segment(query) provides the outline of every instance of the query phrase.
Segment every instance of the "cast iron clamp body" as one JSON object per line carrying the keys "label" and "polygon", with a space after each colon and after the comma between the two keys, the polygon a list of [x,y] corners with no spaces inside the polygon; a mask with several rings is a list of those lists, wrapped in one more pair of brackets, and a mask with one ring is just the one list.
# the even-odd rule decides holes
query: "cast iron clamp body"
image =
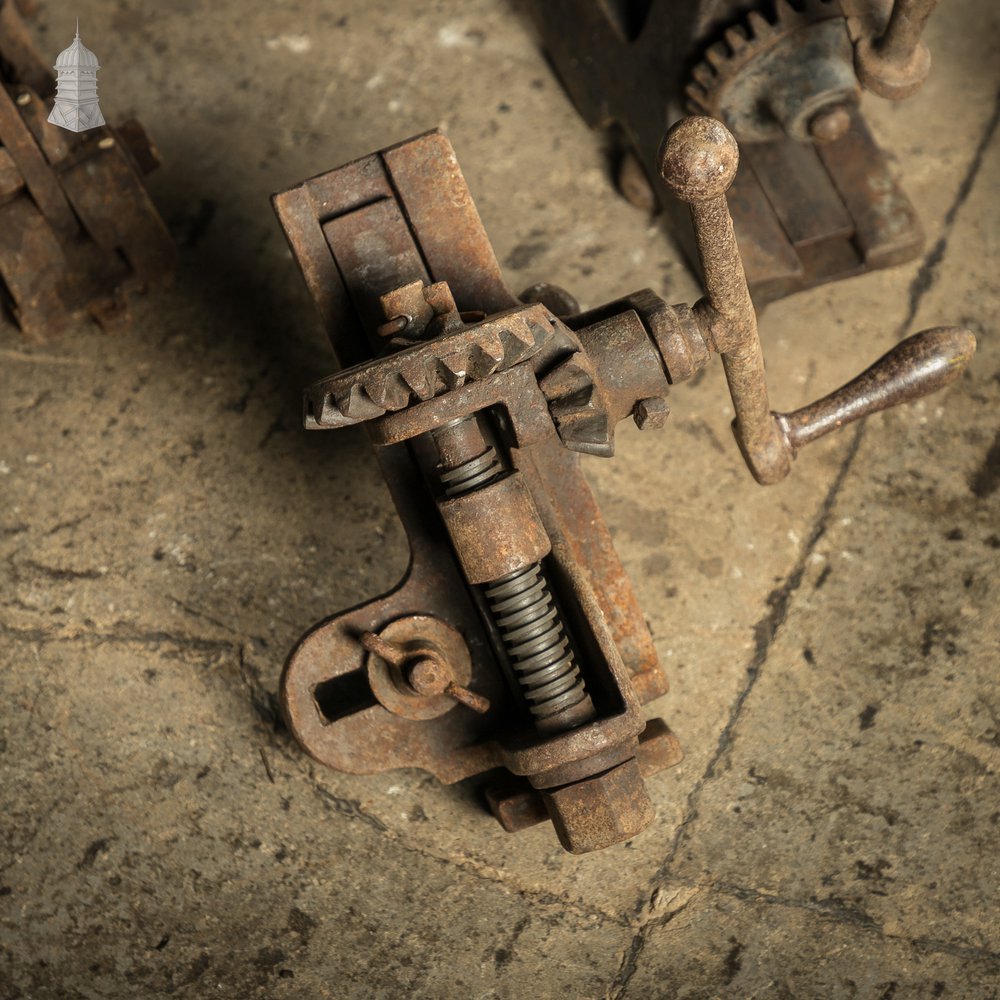
{"label": "cast iron clamp body", "polygon": [[727,196],[748,282],[757,306],[808,287],[912,260],[920,254],[925,239],[915,207],[899,184],[897,172],[867,126],[860,101],[864,90],[895,101],[915,94],[928,74],[932,58],[920,35],[938,0],[653,0],[631,3],[603,0],[535,0],[527,5],[534,13],[549,60],[584,121],[607,132],[610,146],[619,148],[618,183],[626,199],[646,211],[663,208],[690,256],[697,254],[684,208],[655,181],[664,120],[672,120],[678,107],[723,121],[740,143],[742,166]]}
{"label": "cast iron clamp body", "polygon": [[[563,847],[579,854],[631,838],[652,822],[654,811],[643,778],[681,759],[677,741],[662,720],[643,721],[641,705],[666,690],[649,635],[573,453],[613,455],[615,424],[630,415],[641,429],[664,424],[669,386],[693,377],[716,352],[722,357],[736,415],[733,432],[752,474],[764,485],[781,480],[801,446],[859,417],[938,389],[959,377],[976,349],[972,334],[957,328],[930,329],[905,340],[848,385],[800,411],[771,412],[757,327],[725,197],[738,165],[738,147],[725,126],[711,118],[693,117],[675,124],[661,146],[661,175],[675,195],[690,205],[708,294],[692,307],[668,304],[647,289],[587,313],[560,318],[542,302],[519,303],[490,283],[497,268],[446,140],[434,133],[354,164],[311,182],[311,204],[335,213],[313,231],[301,187],[276,198],[278,211],[314,294],[322,294],[323,253],[330,250],[347,297],[364,320],[371,347],[367,357],[311,386],[305,393],[305,424],[316,430],[365,423],[408,527],[414,559],[407,579],[391,594],[320,623],[293,651],[283,676],[282,701],[292,731],[309,753],[339,769],[363,774],[406,765],[422,766],[448,782],[502,766],[515,778],[495,782],[486,795],[498,820],[511,831],[551,817]],[[381,199],[366,203],[357,192],[378,167],[394,180]],[[380,219],[390,234],[405,224],[423,259],[411,261],[401,236],[373,233]],[[320,302],[329,322],[337,307]],[[442,249],[449,236],[461,252]]]}

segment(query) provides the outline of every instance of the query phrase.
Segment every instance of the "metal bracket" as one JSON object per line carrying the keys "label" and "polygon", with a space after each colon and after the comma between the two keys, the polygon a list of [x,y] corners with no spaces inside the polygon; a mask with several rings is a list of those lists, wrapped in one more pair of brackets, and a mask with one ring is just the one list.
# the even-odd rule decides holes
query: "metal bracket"
{"label": "metal bracket", "polygon": [[26,334],[39,339],[68,323],[76,312],[85,310],[104,326],[119,326],[128,318],[124,295],[169,277],[174,268],[174,250],[170,237],[140,178],[158,165],[157,152],[136,120],[74,134],[47,122],[47,100],[54,90],[54,79],[40,59],[13,0],[0,0],[0,302]]}

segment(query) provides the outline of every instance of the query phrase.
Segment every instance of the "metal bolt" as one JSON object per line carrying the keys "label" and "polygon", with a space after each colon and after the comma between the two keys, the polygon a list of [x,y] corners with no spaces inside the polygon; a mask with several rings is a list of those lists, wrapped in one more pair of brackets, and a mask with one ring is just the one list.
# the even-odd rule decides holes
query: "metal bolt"
{"label": "metal bolt", "polygon": [[377,328],[376,334],[381,338],[389,339],[402,333],[411,322],[411,317],[407,315],[402,315],[391,318]]}
{"label": "metal bolt", "polygon": [[452,681],[447,671],[436,657],[426,657],[417,660],[409,666],[407,674],[407,682],[417,693],[426,696],[441,695]]}
{"label": "metal bolt", "polygon": [[432,653],[422,652],[415,657],[402,647],[371,632],[364,632],[358,640],[365,649],[389,663],[401,671],[407,683],[418,696],[429,697],[444,695],[481,714],[485,714],[490,708],[489,699],[455,683],[451,670],[446,662]]}
{"label": "metal bolt", "polygon": [[810,137],[820,143],[832,142],[842,137],[849,130],[851,123],[851,117],[849,111],[842,106],[837,105],[817,112],[810,121],[808,127]]}
{"label": "metal bolt", "polygon": [[632,417],[639,430],[652,429],[660,429],[665,425],[669,412],[669,407],[666,401],[660,397],[652,397],[638,401],[633,410]]}
{"label": "metal bolt", "polygon": [[32,95],[28,92],[23,92],[16,97],[16,104],[23,107],[31,103]]}
{"label": "metal bolt", "polygon": [[99,140],[98,144],[98,148],[102,150],[108,150],[114,147],[116,143],[114,137],[108,136]]}
{"label": "metal bolt", "polygon": [[620,843],[642,832],[655,819],[655,811],[636,759],[632,758],[605,773],[558,788],[540,792],[559,838],[565,849],[575,854],[586,853]]}

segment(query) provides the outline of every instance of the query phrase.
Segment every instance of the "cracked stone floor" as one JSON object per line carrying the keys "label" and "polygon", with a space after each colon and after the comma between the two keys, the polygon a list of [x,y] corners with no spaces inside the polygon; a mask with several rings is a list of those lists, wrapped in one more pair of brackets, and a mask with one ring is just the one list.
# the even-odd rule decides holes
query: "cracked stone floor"
{"label": "cracked stone floor", "polygon": [[34,24],[41,49],[54,55],[72,38],[73,17],[101,60],[101,104],[110,121],[137,114],[164,157],[149,185],[181,248],[175,284],[133,304],[132,329],[112,337],[85,323],[37,345],[0,326],[0,539],[3,579],[0,614],[0,997],[13,998],[233,997],[986,998],[1000,995],[1000,612],[1000,134],[1000,8],[986,0],[951,0],[929,23],[934,72],[920,95],[895,107],[866,98],[867,117],[920,210],[928,245],[921,261],[796,296],[767,308],[761,326],[775,406],[789,410],[839,384],[911,330],[960,321],[980,336],[972,369],[946,392],[810,446],[783,485],[756,487],[732,443],[721,366],[674,393],[668,429],[643,435],[623,425],[616,459],[584,462],[649,621],[672,691],[655,706],[684,741],[684,763],[649,781],[659,818],[640,838],[592,857],[566,856],[547,827],[508,837],[484,811],[475,781],[445,788],[417,770],[354,778],[313,765],[276,720],[274,696],[285,652],[313,621],[389,588],[405,567],[405,541],[362,432],[308,435],[299,430],[300,388],[330,368],[319,322],[267,202],[271,192],[437,124],[446,127],[512,287],[555,280],[592,305],[648,285],[675,302],[696,298],[696,285],[658,225],[614,194],[600,140],[577,119],[546,64],[521,6],[492,0],[167,4],[50,0]]}

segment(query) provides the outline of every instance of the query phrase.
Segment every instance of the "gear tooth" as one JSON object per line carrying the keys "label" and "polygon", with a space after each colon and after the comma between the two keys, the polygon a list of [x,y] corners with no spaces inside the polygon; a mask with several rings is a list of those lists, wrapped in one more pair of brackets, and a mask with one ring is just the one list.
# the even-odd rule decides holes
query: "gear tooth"
{"label": "gear tooth", "polygon": [[321,413],[326,413],[328,407],[332,406],[341,414],[346,416],[350,403],[352,393],[355,387],[349,386],[340,389],[326,396],[323,401]]}
{"label": "gear tooth", "polygon": [[386,410],[393,411],[404,408],[410,402],[410,389],[398,372],[389,372],[384,374],[380,373],[370,375],[363,383],[364,390],[374,403]]}
{"label": "gear tooth", "polygon": [[334,398],[331,394],[324,393],[319,401],[318,411],[316,417],[318,423],[324,426],[336,421],[342,415],[342,411],[337,405]]}
{"label": "gear tooth", "polygon": [[400,374],[409,389],[421,402],[431,398],[435,395],[435,378],[431,376],[424,364],[413,362],[403,367]]}
{"label": "gear tooth", "polygon": [[327,426],[340,415],[331,397],[325,391],[319,392],[307,390],[304,397],[304,408],[303,418],[304,426],[308,429],[315,429]]}
{"label": "gear tooth", "polygon": [[519,343],[525,348],[537,347],[540,343],[536,329],[540,324],[528,322],[523,323],[516,319],[510,325],[501,331],[501,335],[510,350],[513,342]]}
{"label": "gear tooth", "polygon": [[469,355],[469,375],[476,379],[484,378],[494,373],[500,366],[503,359],[503,349],[497,337],[495,352],[493,345],[486,346],[479,344],[472,345]]}
{"label": "gear tooth", "polygon": [[498,365],[504,361],[506,353],[505,340],[503,336],[504,331],[491,331],[488,336],[476,341],[475,347],[491,359]]}
{"label": "gear tooth", "polygon": [[730,54],[725,44],[721,43],[716,43],[708,48],[705,53],[705,58],[711,65],[718,72],[728,59]]}
{"label": "gear tooth", "polygon": [[603,442],[607,437],[608,426],[606,418],[600,414],[591,414],[575,413],[565,417],[559,416],[558,423],[560,432],[569,436],[575,441],[598,443]]}
{"label": "gear tooth", "polygon": [[504,358],[504,366],[508,368],[513,366],[535,349],[540,343],[537,337],[533,335],[532,326],[521,327],[517,325],[513,325],[509,328],[501,330],[499,334]]}
{"label": "gear tooth", "polygon": [[546,343],[552,332],[552,328],[549,324],[533,321],[527,322],[527,328],[518,339],[525,344],[526,351],[533,353],[539,349]]}
{"label": "gear tooth", "polygon": [[467,351],[458,351],[450,355],[437,358],[438,371],[446,386],[450,390],[463,386],[467,382],[470,365]]}
{"label": "gear tooth", "polygon": [[558,367],[543,380],[542,389],[550,400],[550,409],[554,416],[558,415],[560,419],[569,419],[575,414],[596,412],[598,408],[596,396],[591,374],[571,358]]}
{"label": "gear tooth", "polygon": [[437,396],[445,392],[448,388],[448,384],[443,377],[439,365],[435,359],[431,359],[426,362],[427,380],[433,396]]}
{"label": "gear tooth", "polygon": [[401,409],[409,405],[412,400],[412,394],[409,386],[401,374],[398,371],[393,377],[391,383],[391,395],[387,397],[394,405],[390,406],[391,409]]}
{"label": "gear tooth", "polygon": [[690,110],[707,111],[709,106],[707,99],[707,94],[704,88],[696,84],[689,84],[685,89],[685,93],[688,99],[688,107]]}
{"label": "gear tooth", "polygon": [[566,400],[566,406],[572,408],[573,412],[580,413],[592,413],[598,411],[597,401],[594,387],[591,383],[585,387],[580,389]]}
{"label": "gear tooth", "polygon": [[692,69],[692,75],[696,81],[700,84],[707,90],[714,84],[715,75],[711,69],[706,63],[700,63]]}
{"label": "gear tooth", "polygon": [[386,401],[389,393],[388,386],[388,380],[384,374],[370,375],[364,380],[363,385],[364,391],[373,402],[388,409]]}
{"label": "gear tooth", "polygon": [[[779,23],[784,19],[789,19],[795,16],[797,12],[787,0],[775,0],[775,22]],[[810,5],[806,4],[807,8]]]}
{"label": "gear tooth", "polygon": [[740,52],[747,45],[749,40],[746,30],[741,25],[735,25],[724,31],[724,38],[729,47],[731,52],[735,54]]}
{"label": "gear tooth", "polygon": [[601,413],[577,413],[563,414],[552,413],[560,436],[570,450],[601,453],[611,445],[612,434],[606,415]]}
{"label": "gear tooth", "polygon": [[768,36],[772,33],[772,26],[764,16],[758,11],[751,11],[747,16],[747,23],[751,35],[758,39],[764,38]]}
{"label": "gear tooth", "polygon": [[367,396],[361,385],[354,383],[341,392],[336,392],[328,398],[344,417],[346,417],[351,421],[360,421],[384,415],[385,409],[377,404]]}

